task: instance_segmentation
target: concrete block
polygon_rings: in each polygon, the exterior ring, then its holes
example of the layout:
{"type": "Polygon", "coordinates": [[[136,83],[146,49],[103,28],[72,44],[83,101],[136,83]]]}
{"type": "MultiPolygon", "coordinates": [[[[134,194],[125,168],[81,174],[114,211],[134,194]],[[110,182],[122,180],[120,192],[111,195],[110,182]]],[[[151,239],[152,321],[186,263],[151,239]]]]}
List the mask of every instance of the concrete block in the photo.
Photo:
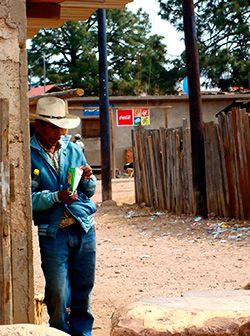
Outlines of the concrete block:
{"type": "Polygon", "coordinates": [[[115,311],[112,317],[112,325],[111,336],[211,336],[250,336],[250,291],[238,290],[214,290],[216,291],[193,292],[188,292],[180,297],[164,297],[146,298],[138,302],[133,303],[125,307],[122,307],[115,311]]]}
{"type": "Polygon", "coordinates": [[[0,325],[0,336],[66,336],[70,334],[68,334],[59,330],[48,326],[31,324],[13,324],[9,325],[0,325]]]}

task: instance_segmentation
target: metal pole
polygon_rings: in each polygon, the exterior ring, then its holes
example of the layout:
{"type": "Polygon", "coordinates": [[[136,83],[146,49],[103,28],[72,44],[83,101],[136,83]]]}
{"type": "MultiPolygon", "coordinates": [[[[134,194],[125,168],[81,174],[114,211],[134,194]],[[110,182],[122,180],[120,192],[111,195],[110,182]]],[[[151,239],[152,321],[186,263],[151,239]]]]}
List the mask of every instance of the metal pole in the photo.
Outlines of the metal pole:
{"type": "Polygon", "coordinates": [[[196,38],[195,18],[193,0],[182,0],[184,23],[185,42],[186,52],[186,58],[188,81],[189,100],[190,118],[191,137],[192,155],[192,163],[193,183],[195,202],[196,210],[195,208],[195,213],[203,216],[207,215],[206,185],[205,172],[204,136],[203,131],[202,110],[201,103],[200,82],[199,61],[199,57],[196,38]]]}
{"type": "Polygon", "coordinates": [[[107,48],[106,25],[106,13],[105,9],[97,9],[98,25],[98,39],[99,61],[99,69],[100,95],[99,99],[100,107],[100,120],[101,154],[101,165],[102,187],[102,201],[111,200],[112,198],[112,189],[111,162],[111,155],[110,132],[109,102],[108,87],[108,77],[107,54],[107,48]]]}

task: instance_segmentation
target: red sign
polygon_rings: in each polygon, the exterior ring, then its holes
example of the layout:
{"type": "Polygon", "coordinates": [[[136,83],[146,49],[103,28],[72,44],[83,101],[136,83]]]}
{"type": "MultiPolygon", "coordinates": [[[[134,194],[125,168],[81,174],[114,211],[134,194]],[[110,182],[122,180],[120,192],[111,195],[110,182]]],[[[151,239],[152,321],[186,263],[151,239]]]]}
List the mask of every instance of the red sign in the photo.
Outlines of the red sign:
{"type": "Polygon", "coordinates": [[[145,117],[148,116],[149,116],[149,110],[146,108],[142,108],[141,111],[141,115],[145,117]]]}
{"type": "Polygon", "coordinates": [[[120,126],[133,126],[133,109],[130,109],[126,110],[117,110],[117,125],[120,126]]]}

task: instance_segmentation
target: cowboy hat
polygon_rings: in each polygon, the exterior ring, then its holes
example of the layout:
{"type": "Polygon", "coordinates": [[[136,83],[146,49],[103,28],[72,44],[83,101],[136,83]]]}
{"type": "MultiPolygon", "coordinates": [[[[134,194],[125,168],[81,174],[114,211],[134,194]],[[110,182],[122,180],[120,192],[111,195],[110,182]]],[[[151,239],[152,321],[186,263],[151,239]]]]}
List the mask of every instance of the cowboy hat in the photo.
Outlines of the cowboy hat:
{"type": "Polygon", "coordinates": [[[74,138],[78,140],[82,139],[81,138],[81,135],[77,133],[77,134],[74,135],[74,138]]]}
{"type": "Polygon", "coordinates": [[[51,123],[61,128],[66,129],[72,129],[77,127],[80,123],[80,118],[77,116],[69,114],[68,111],[67,105],[64,100],[57,97],[43,97],[38,100],[35,114],[31,114],[31,117],[35,119],[42,120],[46,122],[51,123]]]}

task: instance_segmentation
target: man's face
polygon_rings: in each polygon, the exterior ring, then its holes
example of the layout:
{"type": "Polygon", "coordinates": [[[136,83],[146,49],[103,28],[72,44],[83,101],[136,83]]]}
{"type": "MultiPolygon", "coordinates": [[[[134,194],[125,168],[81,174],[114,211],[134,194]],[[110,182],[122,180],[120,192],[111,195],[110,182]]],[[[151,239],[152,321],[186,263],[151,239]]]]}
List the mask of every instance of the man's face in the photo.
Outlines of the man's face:
{"type": "Polygon", "coordinates": [[[37,136],[42,145],[46,148],[49,149],[54,146],[56,146],[62,134],[65,134],[65,129],[60,128],[50,123],[38,120],[37,120],[35,124],[37,136]]]}

